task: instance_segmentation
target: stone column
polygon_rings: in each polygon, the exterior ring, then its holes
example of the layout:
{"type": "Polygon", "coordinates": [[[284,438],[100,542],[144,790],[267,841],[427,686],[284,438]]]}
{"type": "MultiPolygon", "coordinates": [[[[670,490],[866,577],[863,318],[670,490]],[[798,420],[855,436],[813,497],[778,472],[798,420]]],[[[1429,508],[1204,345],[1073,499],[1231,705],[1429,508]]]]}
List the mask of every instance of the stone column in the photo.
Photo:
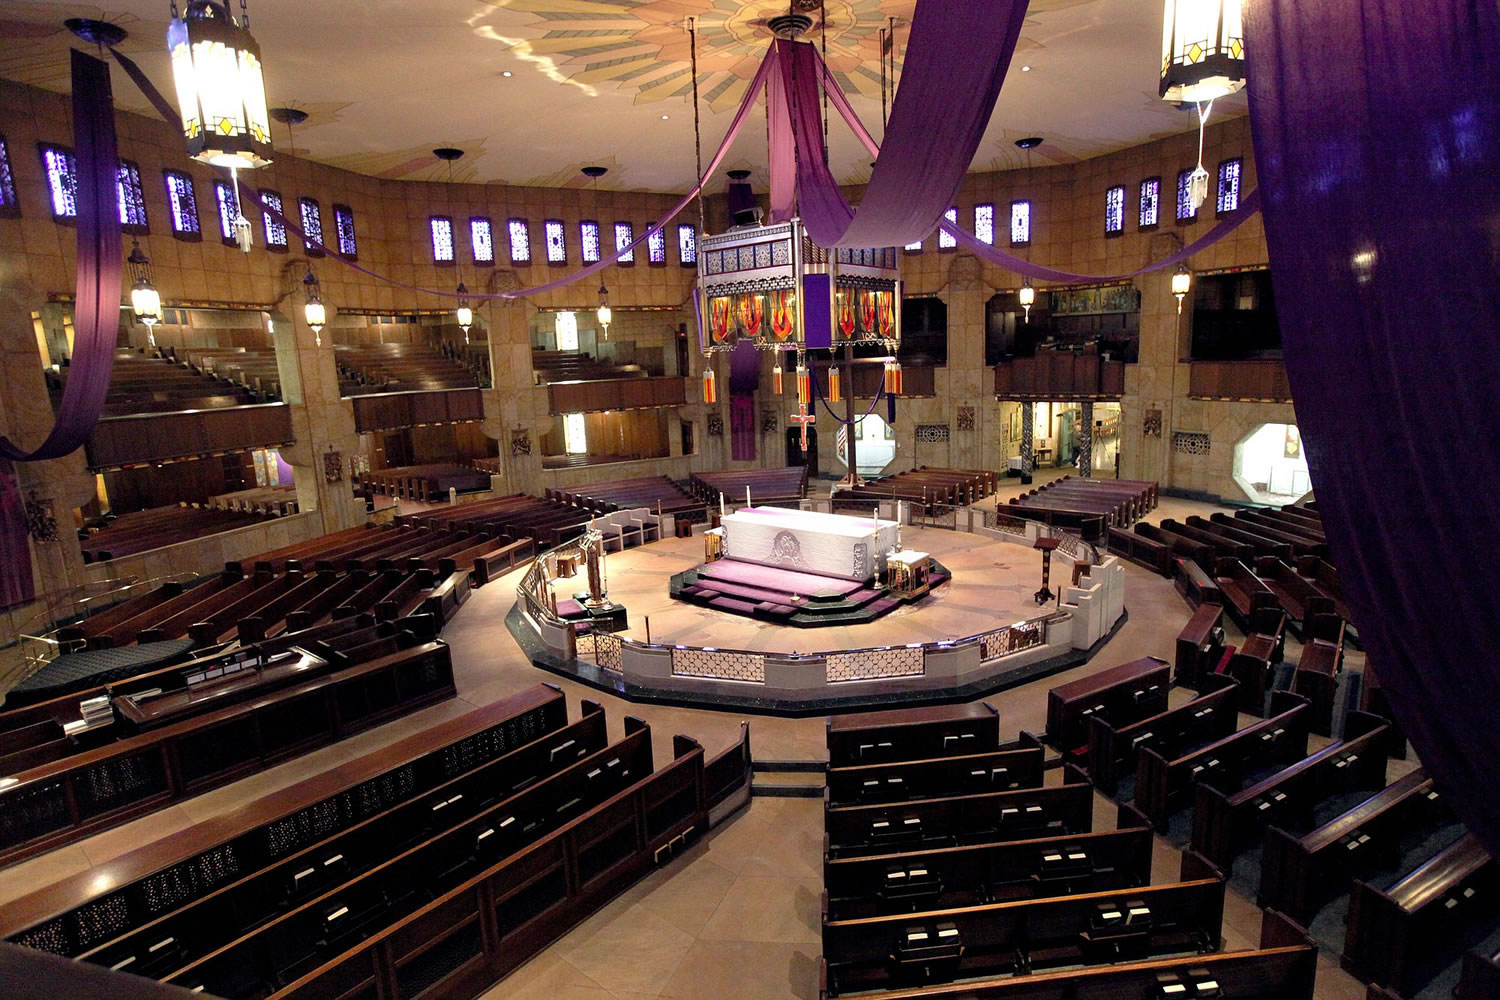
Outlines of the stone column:
{"type": "MultiPolygon", "coordinates": [[[[355,429],[352,402],[341,398],[331,328],[325,325],[320,347],[313,330],[305,323],[301,287],[302,264],[291,261],[286,270],[286,290],[271,316],[283,400],[290,406],[295,443],[280,452],[293,468],[299,506],[303,512],[317,510],[321,515],[324,534],[363,524],[365,517],[364,503],[354,497],[349,474],[350,459],[359,453],[360,441],[355,429]]],[[[332,322],[335,304],[328,304],[328,319],[332,322]]]]}
{"type": "Polygon", "coordinates": [[[1034,403],[1030,401],[1021,402],[1021,442],[1020,446],[1021,474],[1024,482],[1029,482],[1033,468],[1034,414],[1034,403]]]}
{"type": "MultiPolygon", "coordinates": [[[[541,494],[544,488],[541,465],[541,433],[551,424],[546,387],[534,385],[529,325],[538,310],[528,299],[492,300],[484,306],[489,318],[488,335],[493,387],[484,391],[484,433],[498,442],[498,457],[505,472],[501,492],[541,494]]],[[[491,293],[521,287],[515,271],[501,268],[492,275],[485,289],[491,293]]]]}
{"type": "Polygon", "coordinates": [[[1077,447],[1080,472],[1081,476],[1087,477],[1092,475],[1092,451],[1094,420],[1094,405],[1092,401],[1084,401],[1081,406],[1080,434],[1077,447]]]}

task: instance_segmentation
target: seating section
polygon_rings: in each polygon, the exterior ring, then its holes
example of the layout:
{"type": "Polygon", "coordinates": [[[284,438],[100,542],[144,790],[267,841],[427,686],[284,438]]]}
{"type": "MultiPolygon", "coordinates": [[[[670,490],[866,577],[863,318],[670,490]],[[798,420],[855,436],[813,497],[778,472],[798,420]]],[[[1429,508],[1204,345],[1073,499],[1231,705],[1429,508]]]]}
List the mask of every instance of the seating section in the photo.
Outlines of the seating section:
{"type": "MultiPolygon", "coordinates": [[[[1159,489],[1155,482],[1119,480],[1104,480],[1066,476],[1010,500],[1002,509],[1004,513],[1057,526],[1078,530],[1087,541],[1125,546],[1127,553],[1134,554],[1136,550],[1131,543],[1112,539],[1110,528],[1126,529],[1157,506],[1159,489]]],[[[1159,564],[1162,556],[1143,545],[1139,551],[1149,564],[1159,564]]],[[[1150,526],[1137,525],[1137,530],[1153,542],[1162,540],[1140,529],[1150,526]]]]}
{"type": "Polygon", "coordinates": [[[379,393],[443,389],[474,388],[480,384],[475,372],[455,358],[429,344],[336,345],[335,360],[339,371],[341,395],[345,397],[379,393]]]}
{"type": "Polygon", "coordinates": [[[210,508],[234,511],[245,511],[283,516],[299,513],[296,489],[292,483],[282,485],[254,488],[210,497],[203,505],[210,508]]]}
{"type": "Polygon", "coordinates": [[[594,359],[589,353],[576,351],[547,351],[533,349],[531,353],[533,370],[538,384],[573,381],[587,381],[641,377],[647,377],[650,373],[640,365],[630,364],[621,365],[606,361],[594,359]]]}
{"type": "Polygon", "coordinates": [[[693,474],[690,483],[691,492],[714,510],[721,495],[730,503],[739,504],[749,490],[752,503],[757,506],[794,502],[807,496],[807,471],[805,466],[781,468],[743,470],[693,474]]]}
{"type": "MultiPolygon", "coordinates": [[[[1002,744],[995,711],[985,704],[843,716],[829,721],[820,998],[870,994],[907,998],[1052,998],[1217,996],[1311,999],[1316,955],[1300,927],[1268,913],[1258,951],[1220,954],[1225,877],[1193,852],[1184,854],[1179,881],[1153,885],[1153,835],[1147,819],[1129,804],[1119,806],[1114,830],[1094,830],[1093,795],[1076,765],[1063,763],[1063,784],[1043,783],[1042,741],[1026,735],[1002,744]]],[[[1102,724],[1105,709],[1088,713],[1083,690],[1075,688],[1049,700],[1049,714],[1067,744],[1080,717],[1102,724]]],[[[1131,712],[1118,693],[1164,674],[1116,668],[1114,682],[1098,685],[1100,702],[1121,718],[1131,712]]]]}
{"type": "Polygon", "coordinates": [[[666,476],[652,476],[564,488],[551,488],[546,491],[547,500],[568,504],[601,514],[626,508],[645,507],[654,513],[671,514],[680,520],[702,520],[706,515],[705,502],[666,476]]]}
{"type": "Polygon", "coordinates": [[[252,393],[258,402],[272,402],[282,400],[280,378],[274,348],[201,348],[197,347],[169,348],[162,349],[164,356],[222,384],[242,387],[252,393]]]}
{"type": "Polygon", "coordinates": [[[360,474],[358,482],[381,494],[425,502],[446,501],[451,487],[459,493],[487,491],[491,488],[491,474],[468,465],[452,463],[436,463],[383,469],[360,474]]]}
{"type": "Polygon", "coordinates": [[[747,800],[751,757],[747,727],[736,744],[710,757],[692,738],[674,737],[671,760],[656,766],[649,727],[627,716],[622,739],[610,743],[601,707],[583,701],[579,718],[569,723],[563,697],[554,687],[539,685],[250,803],[226,817],[189,828],[116,860],[107,890],[94,879],[76,876],[14,903],[0,917],[0,932],[12,942],[223,998],[385,996],[388,981],[400,997],[474,997],[637,879],[665,864],[747,800]]]}
{"type": "Polygon", "coordinates": [[[78,533],[84,562],[101,562],[257,523],[280,513],[266,509],[236,509],[180,503],[106,518],[95,527],[87,526],[78,533]]]}
{"type": "Polygon", "coordinates": [[[834,502],[845,500],[884,500],[899,499],[920,504],[924,512],[931,513],[933,505],[966,506],[995,493],[998,485],[998,476],[992,472],[981,470],[965,470],[929,467],[919,468],[887,476],[867,479],[863,486],[837,490],[834,502]]]}
{"type": "MultiPolygon", "coordinates": [[[[102,416],[106,418],[137,414],[221,408],[276,400],[263,397],[247,387],[224,380],[175,362],[170,355],[150,355],[132,350],[116,351],[102,416]]],[[[50,388],[59,396],[66,384],[70,369],[48,374],[50,388]]]]}
{"type": "Polygon", "coordinates": [[[531,541],[536,548],[555,547],[583,533],[594,513],[588,509],[558,500],[541,500],[522,493],[455,506],[445,506],[410,514],[399,515],[395,520],[401,526],[475,533],[488,533],[531,541]]]}

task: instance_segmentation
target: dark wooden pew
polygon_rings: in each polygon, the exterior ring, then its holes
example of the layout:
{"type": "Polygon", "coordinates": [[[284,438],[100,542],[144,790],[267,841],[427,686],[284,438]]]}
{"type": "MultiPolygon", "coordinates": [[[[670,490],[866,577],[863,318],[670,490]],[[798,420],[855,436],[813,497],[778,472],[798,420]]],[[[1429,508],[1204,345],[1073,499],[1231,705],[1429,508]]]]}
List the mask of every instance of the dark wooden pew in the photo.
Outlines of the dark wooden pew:
{"type": "Polygon", "coordinates": [[[1195,611],[1176,638],[1174,684],[1198,689],[1216,669],[1225,649],[1225,634],[1222,626],[1223,612],[1222,606],[1215,604],[1202,604],[1195,611]]]}
{"type": "Polygon", "coordinates": [[[1172,562],[1172,572],[1175,589],[1196,608],[1204,604],[1223,605],[1224,599],[1217,584],[1201,566],[1192,559],[1174,555],[1172,562]]]}
{"type": "Polygon", "coordinates": [[[1204,518],[1198,515],[1190,515],[1186,520],[1187,524],[1200,530],[1234,541],[1250,545],[1257,557],[1269,557],[1287,560],[1294,559],[1291,545],[1243,531],[1236,527],[1232,520],[1226,521],[1216,521],[1204,518]]]}
{"type": "Polygon", "coordinates": [[[825,726],[830,767],[900,760],[917,760],[994,751],[1000,748],[998,714],[988,703],[980,703],[867,713],[854,713],[831,717],[825,726]]]}
{"type": "Polygon", "coordinates": [[[1236,559],[1252,564],[1255,557],[1254,547],[1247,543],[1237,540],[1168,518],[1160,522],[1161,529],[1210,546],[1216,559],[1236,559]]]}
{"type": "Polygon", "coordinates": [[[1250,617],[1258,610],[1269,607],[1279,607],[1274,592],[1242,561],[1235,559],[1221,559],[1213,564],[1215,581],[1224,596],[1226,609],[1241,627],[1247,629],[1250,617]]]}
{"type": "Polygon", "coordinates": [[[1381,718],[1350,712],[1343,739],[1254,784],[1229,794],[1204,782],[1197,785],[1190,846],[1228,874],[1238,853],[1261,842],[1264,829],[1273,824],[1285,829],[1304,829],[1311,825],[1314,807],[1329,796],[1363,790],[1376,790],[1384,786],[1387,756],[1383,742],[1390,736],[1381,718]]]}
{"type": "Polygon", "coordinates": [[[1047,742],[1066,754],[1087,747],[1089,717],[1099,716],[1121,726],[1165,710],[1170,680],[1170,668],[1166,661],[1150,656],[1103,670],[1067,684],[1048,690],[1046,733],[1047,742]]]}
{"type": "Polygon", "coordinates": [[[1275,593],[1279,603],[1287,612],[1294,627],[1300,631],[1302,623],[1319,615],[1336,613],[1333,600],[1319,590],[1309,581],[1298,574],[1295,568],[1282,559],[1264,556],[1254,562],[1257,576],[1275,593]]]}
{"type": "Polygon", "coordinates": [[[1286,692],[1272,693],[1272,716],[1170,761],[1149,747],[1138,752],[1135,804],[1159,830],[1165,830],[1172,813],[1191,796],[1196,785],[1207,784],[1220,789],[1237,790],[1251,777],[1264,770],[1288,764],[1306,756],[1309,717],[1307,700],[1286,692]]]}
{"type": "Polygon", "coordinates": [[[1117,728],[1104,718],[1090,719],[1088,773],[1094,784],[1107,794],[1113,794],[1118,788],[1120,774],[1135,774],[1138,751],[1150,747],[1168,759],[1179,756],[1190,749],[1228,736],[1237,726],[1237,683],[1226,675],[1210,674],[1205,680],[1201,696],[1179,706],[1117,728]]]}
{"type": "Polygon", "coordinates": [[[1125,558],[1132,562],[1165,576],[1170,574],[1170,547],[1161,542],[1149,538],[1136,532],[1113,526],[1108,529],[1108,550],[1125,558]]]}
{"type": "Polygon", "coordinates": [[[944,798],[973,793],[1038,787],[1042,784],[1043,752],[1040,747],[922,760],[909,760],[831,768],[826,773],[828,800],[833,807],[855,803],[894,802],[927,798],[944,798]]]}
{"type": "Polygon", "coordinates": [[[1313,732],[1331,736],[1338,674],[1341,670],[1344,646],[1345,621],[1332,613],[1315,617],[1304,627],[1304,645],[1293,675],[1292,690],[1309,698],[1313,709],[1313,732]]]}

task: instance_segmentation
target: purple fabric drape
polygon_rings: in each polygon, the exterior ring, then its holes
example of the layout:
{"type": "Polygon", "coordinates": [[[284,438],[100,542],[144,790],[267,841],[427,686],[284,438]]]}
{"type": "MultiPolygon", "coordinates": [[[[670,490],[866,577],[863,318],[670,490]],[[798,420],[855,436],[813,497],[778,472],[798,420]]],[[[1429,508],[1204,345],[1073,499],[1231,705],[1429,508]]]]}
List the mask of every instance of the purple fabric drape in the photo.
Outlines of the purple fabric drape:
{"type": "Polygon", "coordinates": [[[901,84],[896,93],[879,157],[857,213],[846,202],[823,159],[818,84],[822,71],[812,44],[777,41],[785,85],[790,95],[792,122],[801,154],[797,161],[798,211],[814,242],[825,248],[900,246],[926,237],[951,206],[984,133],[1009,66],[1029,4],[1027,0],[926,0],[916,6],[901,84]]]}
{"type": "MultiPolygon", "coordinates": [[[[786,222],[797,215],[796,171],[797,159],[796,138],[793,131],[789,97],[783,75],[777,71],[768,75],[766,85],[766,108],[768,135],[768,157],[770,217],[771,222],[786,222]]],[[[778,49],[774,44],[768,53],[767,59],[777,59],[778,49]]]]}
{"type": "Polygon", "coordinates": [[[730,353],[730,374],[729,383],[730,403],[731,457],[738,461],[750,461],[756,458],[757,427],[755,418],[754,395],[759,383],[760,356],[754,345],[748,341],[740,341],[730,353]]]}
{"type": "Polygon", "coordinates": [[[1500,378],[1500,276],[1495,249],[1500,199],[1500,21],[1493,0],[1365,0],[1262,0],[1245,8],[1250,112],[1286,364],[1314,485],[1341,583],[1373,668],[1427,769],[1439,780],[1458,814],[1494,853],[1500,850],[1500,745],[1492,694],[1500,685],[1500,619],[1494,611],[1500,572],[1486,545],[1500,534],[1500,457],[1494,446],[1494,405],[1500,378]]]}
{"type": "Polygon", "coordinates": [[[11,463],[60,458],[84,444],[100,416],[108,390],[119,326],[122,253],[116,190],[118,166],[114,114],[108,64],[72,49],[72,101],[76,179],[76,241],[77,251],[74,318],[75,339],[67,383],[52,429],[39,447],[29,451],[6,438],[0,438],[0,579],[0,607],[9,607],[35,597],[24,507],[11,463]]]}

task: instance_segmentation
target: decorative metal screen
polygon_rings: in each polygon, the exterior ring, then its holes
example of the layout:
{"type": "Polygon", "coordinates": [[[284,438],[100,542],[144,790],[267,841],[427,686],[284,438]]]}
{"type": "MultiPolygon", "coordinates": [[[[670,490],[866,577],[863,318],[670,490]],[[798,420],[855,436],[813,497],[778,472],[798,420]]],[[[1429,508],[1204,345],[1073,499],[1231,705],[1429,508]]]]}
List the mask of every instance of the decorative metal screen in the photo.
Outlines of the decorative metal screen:
{"type": "Polygon", "coordinates": [[[1174,431],[1172,440],[1174,451],[1179,454],[1200,456],[1209,454],[1211,444],[1209,434],[1200,432],[1174,431]]]}
{"type": "Polygon", "coordinates": [[[984,523],[986,527],[1005,533],[1025,537],[1028,532],[1028,522],[1023,519],[1011,516],[992,510],[985,510],[984,515],[984,523]]]}
{"type": "Polygon", "coordinates": [[[1160,178],[1153,177],[1140,182],[1139,227],[1145,229],[1156,226],[1159,220],[1160,184],[1160,178]]]}
{"type": "Polygon", "coordinates": [[[135,163],[121,160],[117,170],[117,193],[120,221],[124,231],[145,234],[148,230],[148,220],[143,188],[139,168],[135,163]]]}
{"type": "Polygon", "coordinates": [[[1043,644],[1045,640],[1045,631],[1042,623],[1023,623],[991,631],[980,636],[982,661],[1017,652],[1043,644]]]}
{"type": "Polygon", "coordinates": [[[553,219],[544,220],[544,233],[546,257],[549,264],[562,264],[566,263],[567,254],[566,249],[565,226],[563,220],[553,219]]]}
{"type": "Polygon", "coordinates": [[[672,652],[672,675],[677,676],[697,677],[721,680],[765,683],[765,657],[759,654],[708,649],[674,648],[672,652]]]}
{"type": "MultiPolygon", "coordinates": [[[[272,216],[269,211],[263,211],[263,225],[267,247],[285,249],[287,245],[287,231],[284,225],[272,216]]],[[[283,213],[283,203],[280,194],[274,191],[262,189],[259,194],[263,204],[279,213],[283,213]]]]}
{"type": "Polygon", "coordinates": [[[994,239],[994,204],[976,204],[974,211],[974,230],[976,237],[984,243],[993,245],[994,239]]]}
{"type": "Polygon", "coordinates": [[[920,424],[915,427],[915,440],[920,443],[944,443],[950,440],[950,430],[948,424],[920,424]]]}
{"type": "Polygon", "coordinates": [[[1221,215],[1234,211],[1239,207],[1240,187],[1242,168],[1242,161],[1237,158],[1221,162],[1218,168],[1218,176],[1216,206],[1217,213],[1221,215]]]}
{"type": "Polygon", "coordinates": [[[322,255],[322,250],[314,247],[311,241],[315,241],[319,244],[324,243],[323,236],[320,207],[315,199],[300,196],[298,203],[303,230],[308,241],[303,242],[305,249],[309,254],[322,255]]]}
{"type": "Polygon", "coordinates": [[[454,262],[454,250],[453,227],[451,218],[442,216],[434,216],[429,219],[434,262],[449,263],[454,262]]]}
{"type": "Polygon", "coordinates": [[[697,238],[696,227],[690,224],[679,224],[678,231],[679,262],[684,266],[697,264],[697,238]]]}
{"type": "MultiPolygon", "coordinates": [[[[945,230],[939,227],[939,248],[944,250],[955,249],[957,245],[955,237],[945,230]]],[[[954,207],[949,209],[944,215],[945,220],[951,224],[956,225],[957,221],[957,209],[954,207]]]]}
{"type": "Polygon", "coordinates": [[[357,244],[353,211],[349,206],[336,204],[333,206],[339,249],[341,254],[352,259],[357,256],[357,244]]]}
{"type": "Polygon", "coordinates": [[[580,240],[582,259],[585,263],[592,263],[600,260],[600,228],[598,222],[587,220],[580,222],[580,240]]]}
{"type": "Polygon", "coordinates": [[[1031,235],[1031,202],[1027,200],[1019,200],[1011,202],[1010,240],[1012,246],[1029,245],[1031,235]]]}
{"type": "Polygon", "coordinates": [[[925,671],[925,654],[923,648],[897,647],[886,649],[863,650],[856,652],[828,654],[826,658],[826,681],[830,683],[923,675],[925,671]]]}
{"type": "Polygon", "coordinates": [[[594,631],[577,636],[576,650],[579,656],[591,660],[601,668],[617,672],[622,671],[622,642],[620,637],[609,633],[594,631]]]}
{"type": "Polygon", "coordinates": [[[477,264],[492,264],[494,259],[493,229],[491,219],[484,217],[471,217],[470,222],[471,249],[473,261],[477,264]]]}

